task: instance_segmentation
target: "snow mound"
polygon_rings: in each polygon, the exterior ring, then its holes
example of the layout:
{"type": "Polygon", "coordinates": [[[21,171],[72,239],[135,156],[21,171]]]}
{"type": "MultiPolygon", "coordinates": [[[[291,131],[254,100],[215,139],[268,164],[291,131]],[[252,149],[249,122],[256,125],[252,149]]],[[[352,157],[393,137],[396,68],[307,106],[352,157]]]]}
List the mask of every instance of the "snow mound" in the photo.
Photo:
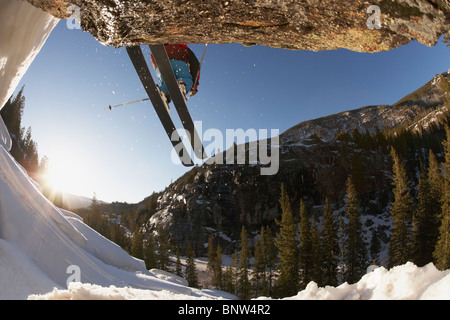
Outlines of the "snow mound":
{"type": "MultiPolygon", "coordinates": [[[[178,294],[170,291],[164,290],[159,291],[139,289],[127,287],[117,287],[113,286],[105,287],[90,284],[86,284],[74,282],[70,284],[68,290],[62,290],[54,289],[53,291],[43,295],[30,295],[27,300],[210,300],[216,294],[221,292],[213,290],[207,290],[207,292],[211,293],[211,296],[191,296],[182,294],[178,294]]],[[[229,295],[228,298],[234,299],[236,296],[229,295]]]]}
{"type": "MultiPolygon", "coordinates": [[[[309,283],[305,290],[292,297],[287,298],[283,300],[423,300],[450,299],[450,270],[440,271],[431,263],[421,268],[409,262],[404,265],[395,267],[389,270],[383,267],[379,267],[362,277],[359,282],[351,285],[345,283],[337,287],[326,286],[320,289],[315,282],[309,283]]],[[[100,299],[105,300],[149,300],[158,299],[169,300],[208,299],[207,295],[200,297],[188,296],[163,290],[159,291],[136,289],[127,287],[123,288],[118,288],[114,286],[106,287],[91,284],[71,283],[66,291],[55,289],[51,292],[41,295],[30,295],[27,299],[40,300],[67,299],[72,300],[100,299]]],[[[204,293],[209,293],[213,296],[220,293],[223,299],[234,299],[232,295],[227,296],[214,290],[204,290],[204,293]]],[[[256,300],[268,300],[271,298],[261,297],[256,300]]]]}
{"type": "Polygon", "coordinates": [[[207,297],[190,296],[188,295],[175,293],[167,290],[163,290],[159,291],[139,289],[128,287],[116,287],[114,286],[104,287],[92,284],[85,284],[77,282],[74,282],[69,284],[68,290],[59,290],[55,288],[53,291],[43,295],[30,295],[27,300],[182,300],[207,299],[207,297]]]}
{"type": "Polygon", "coordinates": [[[419,267],[409,262],[400,266],[394,267],[389,270],[383,267],[379,267],[363,276],[359,282],[352,284],[345,283],[337,287],[333,287],[327,286],[323,288],[319,288],[315,282],[310,282],[306,288],[295,296],[288,298],[294,300],[402,300],[425,300],[450,299],[450,270],[444,271],[440,271],[431,263],[423,267],[419,267]]]}

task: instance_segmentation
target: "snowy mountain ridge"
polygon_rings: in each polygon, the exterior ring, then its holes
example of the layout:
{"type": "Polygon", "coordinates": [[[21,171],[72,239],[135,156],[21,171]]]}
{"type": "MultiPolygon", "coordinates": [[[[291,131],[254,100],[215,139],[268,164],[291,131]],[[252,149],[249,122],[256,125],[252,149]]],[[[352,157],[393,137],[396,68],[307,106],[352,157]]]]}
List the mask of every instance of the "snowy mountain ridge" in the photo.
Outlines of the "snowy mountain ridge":
{"type": "MultiPolygon", "coordinates": [[[[85,208],[89,207],[90,206],[92,202],[92,198],[76,195],[64,192],[62,194],[63,201],[66,206],[72,210],[76,209],[85,208]]],[[[96,200],[100,203],[106,204],[106,202],[100,200],[96,200]]]]}
{"type": "MultiPolygon", "coordinates": [[[[400,124],[412,121],[423,112],[431,108],[433,108],[443,103],[445,93],[442,91],[441,76],[446,80],[450,82],[449,71],[436,75],[428,82],[423,86],[414,92],[406,96],[393,105],[378,105],[368,106],[312,120],[302,122],[284,132],[280,137],[281,142],[286,146],[289,146],[302,144],[314,135],[318,136],[322,141],[327,142],[334,140],[341,131],[350,132],[356,129],[363,133],[367,131],[373,135],[378,130],[386,128],[393,128],[400,124]]],[[[427,119],[432,121],[432,115],[427,119]]],[[[435,112],[430,110],[430,115],[435,112]]]]}

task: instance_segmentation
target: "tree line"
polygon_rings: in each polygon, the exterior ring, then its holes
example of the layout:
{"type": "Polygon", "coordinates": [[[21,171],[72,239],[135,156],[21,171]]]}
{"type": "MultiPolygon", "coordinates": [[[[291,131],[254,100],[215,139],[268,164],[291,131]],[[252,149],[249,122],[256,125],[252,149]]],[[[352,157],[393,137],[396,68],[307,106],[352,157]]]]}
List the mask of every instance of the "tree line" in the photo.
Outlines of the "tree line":
{"type": "Polygon", "coordinates": [[[17,162],[23,166],[32,177],[36,178],[40,170],[39,162],[39,157],[37,149],[37,143],[32,138],[32,131],[31,127],[26,128],[22,126],[22,118],[25,105],[25,98],[23,94],[24,88],[23,86],[15,97],[11,96],[1,110],[0,113],[10,134],[12,142],[12,146],[10,152],[17,162]]]}
{"type": "Polygon", "coordinates": [[[25,106],[24,85],[15,96],[11,96],[0,111],[0,114],[9,132],[12,142],[10,153],[14,158],[27,172],[29,176],[39,183],[42,188],[42,193],[57,206],[61,208],[67,208],[60,191],[55,191],[47,182],[45,178],[48,169],[49,161],[46,156],[40,157],[38,151],[38,145],[32,137],[32,127],[25,128],[22,124],[22,118],[25,106]]]}
{"type": "MultiPolygon", "coordinates": [[[[231,264],[224,268],[222,264],[222,251],[211,236],[208,245],[208,269],[212,277],[211,286],[236,294],[242,300],[266,295],[278,298],[295,295],[300,290],[304,289],[311,280],[322,286],[328,285],[335,286],[342,282],[355,283],[365,274],[369,265],[375,262],[380,246],[378,236],[374,233],[370,244],[366,242],[361,221],[361,204],[351,176],[347,181],[346,202],[343,214],[336,215],[326,198],[321,223],[311,217],[305,201],[301,200],[298,219],[295,219],[287,190],[282,184],[279,202],[282,211],[280,220],[275,220],[279,230],[273,234],[269,227],[263,227],[251,250],[245,227],[242,227],[239,247],[233,256],[231,264]]],[[[410,260],[420,267],[433,262],[438,269],[444,270],[450,268],[450,128],[446,126],[446,138],[442,143],[445,154],[443,163],[439,164],[433,152],[429,150],[428,166],[422,165],[416,194],[414,192],[403,162],[393,146],[391,149],[393,182],[393,199],[390,210],[390,216],[392,223],[390,243],[388,255],[388,267],[404,264],[410,260]]]]}

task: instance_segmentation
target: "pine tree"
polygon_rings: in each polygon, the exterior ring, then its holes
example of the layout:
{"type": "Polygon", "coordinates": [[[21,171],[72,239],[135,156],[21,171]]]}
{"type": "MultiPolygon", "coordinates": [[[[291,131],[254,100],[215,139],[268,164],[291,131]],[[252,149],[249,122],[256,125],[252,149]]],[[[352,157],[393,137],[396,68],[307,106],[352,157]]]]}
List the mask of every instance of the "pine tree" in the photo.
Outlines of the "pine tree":
{"type": "Polygon", "coordinates": [[[197,272],[194,257],[194,253],[190,244],[188,244],[187,248],[187,252],[186,271],[186,280],[187,280],[190,287],[198,288],[199,287],[198,282],[197,272]]]}
{"type": "Polygon", "coordinates": [[[102,227],[103,221],[102,214],[99,201],[98,200],[96,196],[96,193],[94,193],[90,204],[88,213],[86,219],[86,223],[92,228],[98,232],[102,234],[102,227]]]}
{"type": "Polygon", "coordinates": [[[394,201],[390,212],[393,225],[389,251],[389,266],[392,267],[396,265],[400,265],[406,263],[410,257],[411,237],[410,228],[413,211],[413,199],[410,194],[410,190],[405,168],[403,164],[400,160],[394,148],[391,148],[391,154],[394,162],[393,165],[393,174],[394,178],[393,185],[394,201]]]}
{"type": "Polygon", "coordinates": [[[152,235],[150,234],[147,238],[145,242],[144,256],[144,260],[146,265],[146,268],[149,269],[157,268],[158,266],[156,249],[154,240],[152,235]]]}
{"type": "Polygon", "coordinates": [[[136,227],[133,233],[132,238],[131,251],[131,255],[139,259],[144,259],[143,246],[143,236],[138,227],[136,227]]]}
{"type": "Polygon", "coordinates": [[[223,252],[221,246],[219,245],[217,245],[216,253],[215,258],[216,261],[215,266],[215,272],[214,270],[215,276],[215,282],[214,284],[217,288],[222,289],[223,287],[223,281],[222,262],[222,256],[223,252]]]}
{"type": "Polygon", "coordinates": [[[27,171],[34,177],[35,177],[38,171],[39,163],[39,157],[37,149],[37,144],[32,138],[32,130],[30,126],[21,140],[20,146],[22,151],[24,152],[24,158],[22,164],[27,171]]]}
{"type": "Polygon", "coordinates": [[[208,240],[208,259],[207,268],[211,275],[212,281],[212,285],[217,288],[222,288],[222,250],[219,245],[216,246],[213,236],[210,236],[208,240]]]}
{"type": "Polygon", "coordinates": [[[311,280],[318,284],[319,286],[323,286],[324,284],[323,255],[321,243],[322,239],[321,240],[321,235],[318,229],[318,223],[313,219],[311,226],[311,253],[312,251],[311,260],[311,280]]]}
{"type": "Polygon", "coordinates": [[[234,293],[233,276],[233,270],[231,265],[230,265],[226,267],[225,272],[223,275],[223,285],[222,290],[223,290],[230,293],[234,293]]]}
{"type": "Polygon", "coordinates": [[[443,190],[444,192],[444,181],[439,164],[434,154],[430,149],[429,154],[429,159],[428,176],[430,189],[430,193],[429,195],[431,203],[431,208],[430,217],[432,220],[432,226],[430,227],[429,234],[430,240],[435,246],[438,240],[439,234],[440,220],[440,216],[442,209],[442,202],[444,199],[443,190]]]}
{"type": "Polygon", "coordinates": [[[25,98],[23,94],[24,86],[20,90],[15,97],[10,97],[3,107],[0,112],[5,124],[7,127],[10,134],[19,137],[20,132],[21,128],[21,122],[25,105],[25,98]]]}
{"type": "Polygon", "coordinates": [[[277,291],[279,296],[291,296],[297,293],[298,285],[298,254],[296,234],[296,225],[295,225],[291,206],[288,195],[283,184],[281,190],[281,196],[279,200],[282,211],[281,221],[275,220],[280,229],[275,243],[279,253],[280,262],[279,267],[279,275],[277,285],[277,291]]]}
{"type": "Polygon", "coordinates": [[[117,223],[111,223],[110,226],[110,240],[117,244],[118,245],[126,251],[129,251],[129,247],[130,245],[128,236],[126,234],[124,229],[121,224],[117,223]]]}
{"type": "Polygon", "coordinates": [[[275,270],[277,266],[278,258],[277,250],[272,232],[267,225],[264,234],[265,256],[265,260],[267,275],[267,285],[263,287],[262,292],[263,295],[272,296],[272,289],[273,285],[272,283],[274,275],[275,270]]]}
{"type": "Polygon", "coordinates": [[[212,235],[211,234],[208,238],[208,249],[207,258],[208,256],[207,268],[210,274],[211,274],[212,282],[213,284],[216,283],[216,275],[215,273],[217,269],[216,266],[216,251],[214,239],[212,235]]]}
{"type": "Polygon", "coordinates": [[[444,187],[444,182],[440,167],[437,159],[435,155],[432,150],[429,150],[429,158],[428,176],[430,188],[430,192],[429,196],[430,196],[434,204],[438,209],[433,211],[438,213],[440,213],[441,209],[441,203],[443,195],[444,187]]]}
{"type": "Polygon", "coordinates": [[[240,250],[238,278],[238,295],[240,299],[250,299],[251,287],[249,278],[250,258],[250,253],[247,234],[246,230],[243,225],[241,231],[240,246],[240,250]]]}
{"type": "Polygon", "coordinates": [[[444,185],[442,197],[442,210],[440,216],[439,238],[433,255],[437,269],[445,270],[450,268],[450,128],[447,124],[446,131],[447,138],[443,143],[445,155],[445,160],[442,165],[442,168],[444,180],[444,185]]]}
{"type": "Polygon", "coordinates": [[[313,258],[312,251],[311,225],[310,221],[309,214],[303,200],[302,199],[300,205],[300,209],[299,238],[300,246],[298,250],[299,254],[299,282],[301,290],[306,287],[306,286],[312,279],[313,258]]]}
{"type": "Polygon", "coordinates": [[[298,285],[298,254],[296,234],[296,229],[294,221],[294,217],[292,214],[292,210],[288,195],[283,184],[281,187],[281,196],[279,201],[281,206],[281,221],[276,220],[276,222],[280,228],[275,244],[278,250],[280,259],[279,270],[279,275],[277,285],[277,291],[279,296],[291,296],[297,293],[298,285]]]}
{"type": "Polygon", "coordinates": [[[170,248],[171,248],[169,240],[170,239],[169,234],[169,233],[162,225],[158,225],[156,229],[157,231],[156,241],[158,244],[157,256],[158,258],[158,268],[162,270],[169,271],[169,265],[170,261],[169,257],[170,253],[170,248]]]}
{"type": "Polygon", "coordinates": [[[347,185],[347,202],[345,207],[345,211],[348,218],[348,223],[345,229],[345,232],[347,237],[345,255],[345,263],[347,268],[345,277],[347,282],[352,283],[357,282],[364,273],[366,269],[367,259],[366,245],[362,237],[362,224],[360,218],[361,214],[359,208],[359,200],[357,196],[357,193],[351,178],[348,178],[347,185]]]}
{"type": "Polygon", "coordinates": [[[342,262],[341,263],[340,267],[338,268],[337,273],[338,283],[343,282],[345,282],[346,272],[347,267],[346,267],[345,263],[346,249],[345,229],[343,215],[341,212],[339,215],[338,233],[339,257],[338,261],[342,262]]]}
{"type": "Polygon", "coordinates": [[[419,179],[418,188],[417,207],[413,221],[413,235],[412,256],[412,260],[416,265],[421,267],[432,261],[432,254],[437,240],[431,235],[435,226],[435,217],[433,217],[433,205],[430,193],[431,189],[428,180],[428,174],[422,165],[421,174],[419,179]]]}
{"type": "Polygon", "coordinates": [[[336,271],[338,260],[339,247],[338,240],[337,230],[332,212],[328,198],[326,198],[323,220],[322,245],[323,249],[323,260],[324,278],[323,280],[326,285],[335,286],[337,285],[336,271]]]}
{"type": "Polygon", "coordinates": [[[266,285],[266,267],[265,250],[266,252],[265,245],[265,231],[264,227],[261,227],[260,236],[256,241],[254,249],[254,255],[253,272],[254,270],[253,276],[255,297],[260,296],[263,289],[266,285]]]}
{"type": "Polygon", "coordinates": [[[235,294],[236,292],[236,287],[237,279],[236,272],[238,265],[238,255],[236,251],[232,254],[232,259],[231,263],[226,269],[223,279],[223,290],[230,293],[235,294]]]}
{"type": "Polygon", "coordinates": [[[180,256],[180,249],[178,245],[176,248],[176,267],[175,274],[178,276],[182,276],[182,266],[180,256]]]}

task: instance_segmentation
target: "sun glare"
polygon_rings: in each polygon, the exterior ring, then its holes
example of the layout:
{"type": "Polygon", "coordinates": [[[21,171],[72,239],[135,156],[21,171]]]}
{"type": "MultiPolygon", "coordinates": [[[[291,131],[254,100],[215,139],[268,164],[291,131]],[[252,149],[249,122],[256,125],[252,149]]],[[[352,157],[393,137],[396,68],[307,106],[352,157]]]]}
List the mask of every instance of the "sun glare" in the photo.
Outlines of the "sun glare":
{"type": "Polygon", "coordinates": [[[87,181],[86,180],[85,170],[81,166],[80,162],[75,161],[68,156],[68,159],[60,160],[61,159],[55,160],[50,162],[47,172],[47,180],[54,190],[61,191],[74,194],[79,194],[85,189],[87,181]]]}

